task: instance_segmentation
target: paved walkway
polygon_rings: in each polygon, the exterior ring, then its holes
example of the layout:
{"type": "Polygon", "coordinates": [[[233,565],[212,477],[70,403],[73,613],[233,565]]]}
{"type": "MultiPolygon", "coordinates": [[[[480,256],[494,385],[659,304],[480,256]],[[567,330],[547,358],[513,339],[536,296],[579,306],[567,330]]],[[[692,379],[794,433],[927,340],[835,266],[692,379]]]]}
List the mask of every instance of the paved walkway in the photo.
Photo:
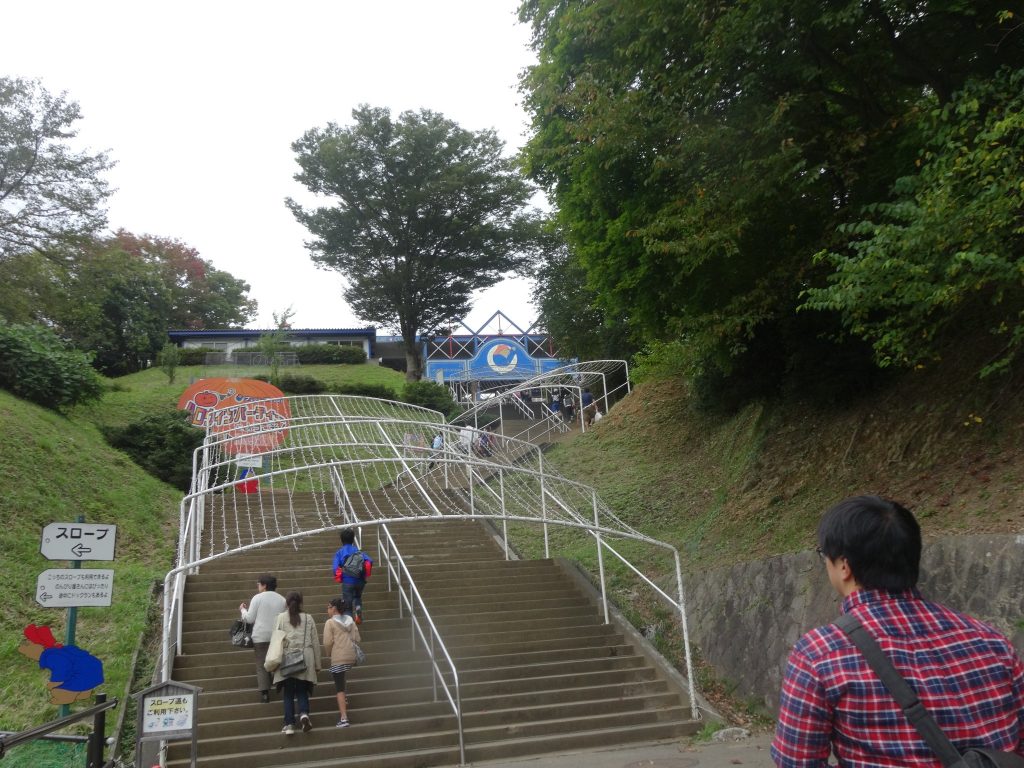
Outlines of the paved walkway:
{"type": "Polygon", "coordinates": [[[691,745],[687,740],[667,742],[642,746],[625,746],[621,748],[584,751],[561,755],[506,760],[473,762],[473,768],[589,768],[733,768],[738,765],[747,768],[773,768],[769,752],[772,735],[756,735],[739,741],[717,742],[712,741],[691,745]]]}

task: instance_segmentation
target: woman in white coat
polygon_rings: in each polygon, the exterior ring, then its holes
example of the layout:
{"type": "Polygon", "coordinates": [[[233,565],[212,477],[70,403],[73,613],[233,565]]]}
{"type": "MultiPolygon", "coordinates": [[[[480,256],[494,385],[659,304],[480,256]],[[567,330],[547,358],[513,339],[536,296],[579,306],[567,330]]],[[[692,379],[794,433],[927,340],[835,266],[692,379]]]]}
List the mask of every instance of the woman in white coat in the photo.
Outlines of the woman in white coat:
{"type": "Polygon", "coordinates": [[[309,715],[309,696],[317,680],[317,673],[320,668],[320,656],[317,630],[312,616],[302,611],[302,594],[292,591],[286,597],[287,610],[278,616],[275,629],[284,630],[283,655],[290,650],[302,649],[305,661],[305,670],[292,676],[284,677],[279,666],[275,672],[274,683],[282,693],[284,708],[284,725],[282,732],[287,735],[295,734],[296,710],[298,714],[298,723],[304,732],[311,730],[312,724],[309,715]]]}

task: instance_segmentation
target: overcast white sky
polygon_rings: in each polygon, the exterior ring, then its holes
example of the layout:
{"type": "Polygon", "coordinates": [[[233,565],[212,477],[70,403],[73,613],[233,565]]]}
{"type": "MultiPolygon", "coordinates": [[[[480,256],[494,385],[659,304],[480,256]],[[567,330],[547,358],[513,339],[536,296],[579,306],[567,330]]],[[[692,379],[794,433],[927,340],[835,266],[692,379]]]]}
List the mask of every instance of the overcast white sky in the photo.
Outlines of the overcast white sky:
{"type": "MultiPolygon", "coordinates": [[[[340,273],[314,268],[303,242],[309,235],[284,206],[284,197],[310,198],[292,177],[297,169],[290,146],[307,129],[330,122],[351,123],[351,109],[362,103],[391,108],[393,113],[422,107],[441,112],[468,130],[495,129],[511,153],[522,144],[527,122],[516,87],[518,73],[534,59],[527,46],[528,28],[515,19],[519,0],[294,0],[290,3],[228,0],[179,0],[173,3],[141,0],[36,0],[3,3],[0,75],[39,78],[50,92],[66,91],[82,107],[79,136],[92,150],[108,150],[118,164],[108,177],[117,190],[109,205],[109,228],[180,239],[217,267],[249,283],[260,314],[251,327],[270,327],[273,313],[294,307],[293,327],[362,327],[342,298],[340,273]]],[[[514,278],[479,295],[467,322],[474,329],[499,308],[525,328],[536,318],[526,281],[514,278]]]]}

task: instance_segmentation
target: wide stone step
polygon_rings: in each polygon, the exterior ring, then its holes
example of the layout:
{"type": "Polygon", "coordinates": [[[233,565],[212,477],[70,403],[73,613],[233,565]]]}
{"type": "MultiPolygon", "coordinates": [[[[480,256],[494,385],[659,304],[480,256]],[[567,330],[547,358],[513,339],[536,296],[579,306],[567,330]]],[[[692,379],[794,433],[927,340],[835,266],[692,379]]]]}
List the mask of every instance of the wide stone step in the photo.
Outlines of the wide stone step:
{"type": "MultiPolygon", "coordinates": [[[[553,560],[506,561],[502,547],[487,527],[473,521],[422,518],[388,525],[457,669],[469,760],[535,755],[587,746],[676,737],[693,728],[681,696],[615,626],[603,624],[600,609],[584,596],[553,560]]],[[[281,735],[282,705],[276,690],[269,705],[259,702],[252,650],[231,647],[226,629],[237,615],[237,603],[251,600],[257,576],[266,571],[277,576],[279,592],[299,591],[321,634],[327,601],[341,593],[328,570],[340,542],[336,531],[319,532],[292,542],[274,542],[212,561],[187,580],[181,654],[176,660],[175,679],[200,685],[199,708],[200,765],[296,768],[449,766],[458,762],[456,719],[423,651],[413,641],[409,616],[399,616],[400,592],[390,590],[374,527],[363,527],[362,546],[377,563],[364,595],[364,621],[359,630],[370,662],[346,674],[351,728],[335,729],[336,699],[326,662],[311,697],[312,732],[281,735]]],[[[370,514],[388,514],[423,501],[393,488],[353,499],[370,514]]],[[[323,507],[298,512],[303,526],[323,526],[323,507]]],[[[187,764],[187,743],[172,745],[169,766],[187,764]]],[[[264,515],[274,531],[267,508],[243,499],[254,516],[264,515]]],[[[454,692],[454,675],[440,658],[442,674],[454,692]]],[[[292,530],[292,523],[282,517],[279,530],[292,530]]],[[[274,502],[286,509],[286,497],[279,494],[274,502]]]]}

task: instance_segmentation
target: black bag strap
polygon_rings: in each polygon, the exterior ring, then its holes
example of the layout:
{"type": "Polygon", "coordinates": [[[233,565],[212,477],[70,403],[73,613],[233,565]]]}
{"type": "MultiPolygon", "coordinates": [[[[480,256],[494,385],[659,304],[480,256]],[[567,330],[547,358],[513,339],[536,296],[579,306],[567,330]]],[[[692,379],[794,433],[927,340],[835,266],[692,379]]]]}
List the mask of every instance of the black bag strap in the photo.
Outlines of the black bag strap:
{"type": "Polygon", "coordinates": [[[920,701],[916,693],[895,668],[876,641],[853,614],[843,614],[834,622],[849,638],[860,651],[869,665],[894,698],[910,723],[918,732],[923,740],[947,768],[963,763],[963,757],[941,729],[932,716],[920,701]]]}

